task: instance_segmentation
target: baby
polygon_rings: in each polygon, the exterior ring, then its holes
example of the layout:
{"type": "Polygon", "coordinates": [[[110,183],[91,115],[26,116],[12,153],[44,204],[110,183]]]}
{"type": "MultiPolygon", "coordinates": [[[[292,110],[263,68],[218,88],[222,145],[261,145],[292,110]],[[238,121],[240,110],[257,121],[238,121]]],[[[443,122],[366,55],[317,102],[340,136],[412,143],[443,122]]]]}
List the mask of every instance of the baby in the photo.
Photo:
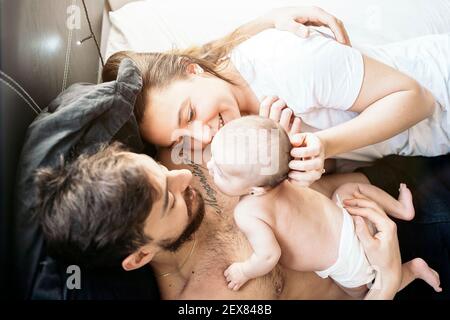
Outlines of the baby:
{"type": "MultiPolygon", "coordinates": [[[[237,119],[228,123],[215,135],[211,147],[211,159],[208,163],[208,168],[218,188],[224,193],[231,196],[240,196],[240,201],[234,210],[235,223],[246,236],[254,252],[246,261],[232,263],[224,272],[230,289],[237,290],[249,280],[266,274],[271,271],[278,262],[288,268],[300,271],[314,271],[322,278],[330,277],[352,296],[361,298],[368,289],[367,285],[373,281],[376,271],[369,263],[355,232],[353,221],[349,214],[340,204],[339,196],[349,199],[359,186],[350,184],[345,185],[336,192],[334,196],[338,205],[330,199],[311,189],[298,187],[286,180],[289,168],[291,144],[288,136],[282,127],[272,120],[256,116],[250,116],[237,119]]],[[[386,211],[399,218],[411,219],[414,214],[411,195],[405,186],[401,187],[400,202],[375,186],[364,185],[365,190],[359,190],[366,195],[375,195],[375,200],[386,204],[386,211]]],[[[403,265],[402,288],[417,278],[423,279],[437,291],[441,290],[439,286],[439,276],[422,259],[418,258],[403,265]]]]}

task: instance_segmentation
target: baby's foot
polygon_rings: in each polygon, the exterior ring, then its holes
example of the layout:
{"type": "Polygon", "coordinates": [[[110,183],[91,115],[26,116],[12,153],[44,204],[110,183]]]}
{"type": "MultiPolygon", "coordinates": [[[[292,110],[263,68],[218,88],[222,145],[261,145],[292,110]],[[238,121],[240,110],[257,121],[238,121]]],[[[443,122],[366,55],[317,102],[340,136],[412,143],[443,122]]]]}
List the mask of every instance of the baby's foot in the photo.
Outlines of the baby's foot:
{"type": "Polygon", "coordinates": [[[416,277],[416,278],[424,280],[424,281],[432,287],[437,292],[442,292],[442,288],[440,286],[440,280],[439,275],[436,271],[429,267],[425,261],[420,258],[416,258],[411,261],[411,266],[413,273],[416,277]]]}
{"type": "Polygon", "coordinates": [[[398,200],[402,205],[402,212],[401,214],[403,219],[408,221],[413,219],[415,215],[415,212],[413,204],[412,195],[410,191],[404,183],[400,184],[399,192],[399,196],[398,200]]]}

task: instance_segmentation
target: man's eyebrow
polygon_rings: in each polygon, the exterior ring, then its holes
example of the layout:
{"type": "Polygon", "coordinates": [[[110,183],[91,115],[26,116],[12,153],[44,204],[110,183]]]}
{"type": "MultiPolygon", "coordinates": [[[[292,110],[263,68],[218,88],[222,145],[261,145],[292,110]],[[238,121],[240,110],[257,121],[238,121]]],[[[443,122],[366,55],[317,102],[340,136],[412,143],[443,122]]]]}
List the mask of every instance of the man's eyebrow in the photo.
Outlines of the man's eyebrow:
{"type": "Polygon", "coordinates": [[[164,196],[164,200],[162,216],[164,216],[167,210],[168,206],[168,197],[169,199],[168,190],[168,182],[167,175],[165,181],[166,181],[165,185],[164,196]]]}
{"type": "Polygon", "coordinates": [[[178,126],[181,126],[182,116],[184,110],[187,105],[188,101],[187,97],[181,104],[178,112],[178,126]]]}
{"type": "Polygon", "coordinates": [[[165,239],[158,241],[158,245],[162,246],[160,247],[165,247],[169,246],[174,242],[177,240],[174,238],[168,238],[166,239],[165,239]]]}

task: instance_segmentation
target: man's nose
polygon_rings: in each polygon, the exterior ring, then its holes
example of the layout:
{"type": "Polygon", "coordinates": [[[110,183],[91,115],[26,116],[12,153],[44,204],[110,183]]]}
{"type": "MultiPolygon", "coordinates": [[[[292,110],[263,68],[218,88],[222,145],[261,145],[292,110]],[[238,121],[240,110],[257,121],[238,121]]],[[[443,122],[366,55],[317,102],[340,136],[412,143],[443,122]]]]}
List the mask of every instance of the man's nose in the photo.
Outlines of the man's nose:
{"type": "Polygon", "coordinates": [[[168,178],[170,179],[170,183],[181,192],[183,192],[189,185],[192,179],[192,172],[186,169],[182,169],[180,170],[174,170],[170,171],[168,178]]]}

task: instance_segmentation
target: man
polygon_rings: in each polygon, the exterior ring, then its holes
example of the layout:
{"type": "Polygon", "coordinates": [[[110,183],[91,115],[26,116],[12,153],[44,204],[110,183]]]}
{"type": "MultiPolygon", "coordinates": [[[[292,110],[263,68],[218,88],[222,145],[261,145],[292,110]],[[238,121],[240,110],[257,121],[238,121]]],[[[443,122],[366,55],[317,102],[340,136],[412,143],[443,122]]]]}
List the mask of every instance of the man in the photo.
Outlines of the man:
{"type": "MultiPolygon", "coordinates": [[[[89,265],[107,265],[121,263],[125,271],[149,266],[153,267],[162,299],[344,299],[349,297],[330,279],[322,279],[313,273],[302,273],[286,269],[279,265],[269,275],[251,281],[237,293],[228,289],[223,272],[231,262],[246,259],[252,252],[247,241],[234,224],[231,212],[238,200],[221,195],[212,184],[205,168],[198,165],[191,165],[189,170],[169,170],[149,157],[121,150],[117,145],[102,150],[92,156],[83,156],[72,164],[57,170],[43,169],[36,176],[40,191],[38,209],[49,252],[67,261],[89,265]]],[[[172,166],[163,155],[162,162],[172,166]]]]}
{"type": "MultiPolygon", "coordinates": [[[[247,240],[235,226],[232,213],[238,199],[224,196],[216,190],[204,166],[193,164],[177,168],[170,160],[170,152],[160,152],[159,164],[146,155],[130,153],[114,145],[91,156],[83,156],[70,165],[55,170],[43,169],[36,175],[40,192],[37,207],[49,251],[68,262],[90,265],[121,265],[126,270],[153,267],[162,299],[344,299],[349,298],[331,279],[321,279],[313,272],[303,273],[286,269],[279,265],[268,275],[252,280],[237,292],[228,289],[223,272],[232,261],[245,260],[252,252],[247,240]]],[[[311,187],[328,196],[342,183],[350,182],[369,183],[368,179],[394,195],[392,188],[402,180],[410,186],[415,195],[418,223],[408,222],[399,226],[402,255],[405,260],[420,256],[432,262],[440,274],[443,288],[447,286],[449,278],[445,267],[448,255],[448,206],[444,204],[449,199],[430,188],[431,181],[441,189],[434,168],[438,168],[439,177],[450,174],[449,156],[431,158],[394,156],[383,159],[357,173],[325,176],[311,187]],[[440,234],[444,239],[436,239],[435,234],[440,234]]],[[[432,290],[415,281],[410,290],[414,297],[430,297],[432,290]]],[[[395,240],[390,251],[384,252],[384,258],[373,264],[392,263],[399,247],[395,240]]],[[[370,292],[371,298],[391,298],[397,290],[391,289],[392,294],[370,292]]],[[[379,252],[370,252],[369,256],[380,256],[379,252]]],[[[440,294],[435,298],[444,298],[446,292],[440,294]]],[[[393,232],[388,238],[397,239],[393,232]]],[[[388,247],[380,242],[380,249],[388,247]]],[[[393,269],[388,266],[387,276],[393,269]]]]}

